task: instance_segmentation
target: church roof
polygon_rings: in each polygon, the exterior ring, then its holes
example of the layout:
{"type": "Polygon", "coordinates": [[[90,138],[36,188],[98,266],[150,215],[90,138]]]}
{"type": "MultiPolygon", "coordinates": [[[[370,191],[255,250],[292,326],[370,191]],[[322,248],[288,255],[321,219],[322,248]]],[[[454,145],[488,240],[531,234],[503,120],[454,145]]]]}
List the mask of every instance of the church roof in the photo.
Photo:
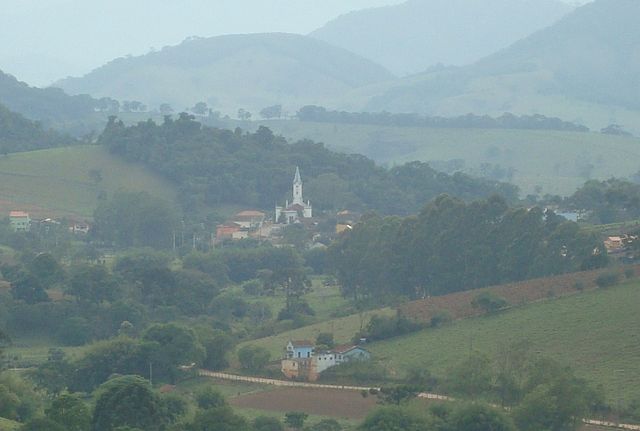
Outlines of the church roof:
{"type": "Polygon", "coordinates": [[[297,165],[293,182],[296,183],[302,183],[301,177],[300,174],[299,168],[297,165]]]}

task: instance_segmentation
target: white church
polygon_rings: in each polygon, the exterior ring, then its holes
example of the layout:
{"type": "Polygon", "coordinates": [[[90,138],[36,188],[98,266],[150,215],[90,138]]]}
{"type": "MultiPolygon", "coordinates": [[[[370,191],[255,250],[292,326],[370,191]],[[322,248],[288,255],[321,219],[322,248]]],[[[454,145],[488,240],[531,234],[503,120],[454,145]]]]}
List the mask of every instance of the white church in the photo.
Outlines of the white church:
{"type": "Polygon", "coordinates": [[[293,200],[290,206],[288,199],[284,207],[278,206],[275,207],[275,222],[282,224],[291,224],[299,222],[302,219],[308,219],[312,218],[312,206],[310,201],[304,202],[303,195],[303,185],[298,167],[297,166],[293,182],[293,200]]]}

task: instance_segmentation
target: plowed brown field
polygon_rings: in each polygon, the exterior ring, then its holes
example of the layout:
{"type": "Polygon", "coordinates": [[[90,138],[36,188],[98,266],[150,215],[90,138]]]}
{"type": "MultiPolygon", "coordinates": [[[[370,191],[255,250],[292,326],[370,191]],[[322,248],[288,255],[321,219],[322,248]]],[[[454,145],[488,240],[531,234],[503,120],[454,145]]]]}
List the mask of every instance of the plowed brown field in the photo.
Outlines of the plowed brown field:
{"type": "Polygon", "coordinates": [[[333,417],[340,419],[362,419],[372,410],[377,407],[377,397],[371,396],[364,398],[360,393],[353,391],[295,388],[280,388],[269,391],[249,394],[228,400],[230,404],[235,407],[268,411],[283,412],[298,411],[313,415],[333,417]]]}

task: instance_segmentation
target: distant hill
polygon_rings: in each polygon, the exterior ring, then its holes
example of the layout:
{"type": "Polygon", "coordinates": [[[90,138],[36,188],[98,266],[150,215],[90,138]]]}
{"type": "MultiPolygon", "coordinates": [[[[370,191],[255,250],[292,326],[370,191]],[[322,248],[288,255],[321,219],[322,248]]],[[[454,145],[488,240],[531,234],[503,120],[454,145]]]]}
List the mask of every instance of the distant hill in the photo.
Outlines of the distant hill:
{"type": "Polygon", "coordinates": [[[640,107],[640,28],[637,24],[637,18],[640,14],[640,3],[636,0],[598,0],[577,9],[549,28],[540,31],[513,45],[470,66],[429,72],[396,82],[386,89],[376,88],[371,91],[377,94],[366,103],[367,110],[389,110],[399,112],[417,112],[445,115],[465,114],[469,112],[494,114],[507,111],[520,114],[540,113],[587,125],[594,128],[603,127],[612,122],[619,122],[637,131],[640,107]]]}
{"type": "Polygon", "coordinates": [[[66,94],[60,88],[48,88],[44,89],[32,87],[10,75],[3,73],[0,69],[0,103],[12,111],[19,113],[32,120],[40,121],[47,125],[71,121],[75,122],[92,114],[96,105],[96,101],[90,97],[85,95],[70,96],[66,94]]]}
{"type": "Polygon", "coordinates": [[[178,45],[139,57],[119,58],[79,78],[67,78],[55,84],[72,94],[88,93],[95,97],[107,96],[122,100],[139,100],[153,107],[168,102],[177,112],[203,100],[213,109],[235,112],[241,107],[255,112],[269,105],[281,104],[292,111],[303,105],[336,97],[353,88],[392,79],[392,74],[382,67],[347,51],[309,37],[290,34],[275,33],[269,34],[232,35],[209,38],[192,38],[178,45]]]}
{"type": "Polygon", "coordinates": [[[403,75],[421,72],[437,64],[454,65],[464,65],[472,63],[507,46],[553,23],[573,9],[559,0],[409,0],[402,4],[356,11],[341,16],[312,33],[312,37],[340,46],[382,65],[399,75],[403,75]]]}
{"type": "Polygon", "coordinates": [[[62,135],[52,130],[46,130],[40,122],[35,122],[27,119],[21,115],[13,112],[0,104],[0,153],[3,154],[49,148],[73,144],[75,141],[73,138],[62,135]]]}

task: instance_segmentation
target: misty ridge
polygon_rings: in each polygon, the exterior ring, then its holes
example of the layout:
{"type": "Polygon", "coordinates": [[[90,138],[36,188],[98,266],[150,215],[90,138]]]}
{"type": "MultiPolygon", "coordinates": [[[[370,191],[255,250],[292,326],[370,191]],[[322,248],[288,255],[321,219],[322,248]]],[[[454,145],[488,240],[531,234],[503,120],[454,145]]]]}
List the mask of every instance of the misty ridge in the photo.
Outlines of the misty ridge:
{"type": "Polygon", "coordinates": [[[640,0],[271,0],[161,1],[5,0],[0,15],[0,174],[0,431],[632,431],[640,428],[640,346],[640,85],[640,0]]]}

